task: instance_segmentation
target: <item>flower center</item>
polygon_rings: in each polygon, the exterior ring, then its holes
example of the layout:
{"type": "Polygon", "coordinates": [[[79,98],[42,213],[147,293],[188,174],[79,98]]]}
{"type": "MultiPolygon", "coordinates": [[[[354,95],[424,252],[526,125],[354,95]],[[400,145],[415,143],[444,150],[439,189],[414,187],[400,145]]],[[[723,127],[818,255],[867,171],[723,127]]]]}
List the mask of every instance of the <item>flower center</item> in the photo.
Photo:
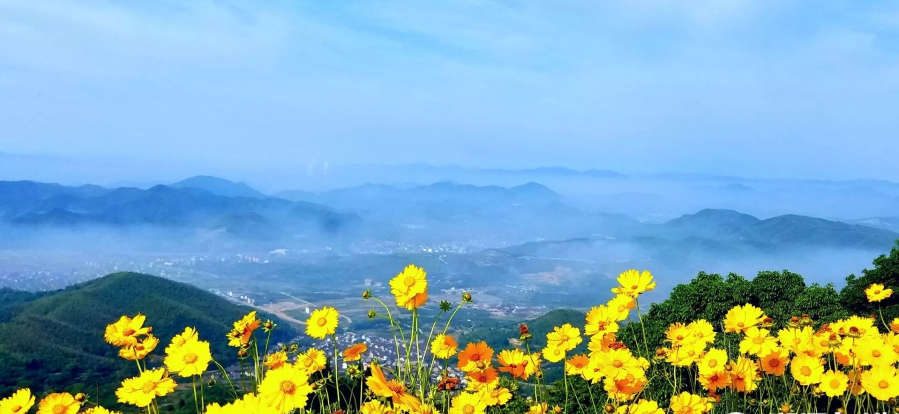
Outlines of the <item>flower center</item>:
{"type": "Polygon", "coordinates": [[[718,365],[718,361],[714,359],[710,360],[709,360],[707,364],[710,368],[713,368],[717,366],[718,365]]]}
{"type": "Polygon", "coordinates": [[[684,339],[683,335],[679,335],[675,338],[679,341],[682,341],[684,339]]]}
{"type": "Polygon", "coordinates": [[[832,380],[831,380],[829,385],[830,385],[831,388],[835,389],[839,388],[841,384],[839,380],[834,379],[832,380]]]}
{"type": "Polygon", "coordinates": [[[18,405],[17,405],[13,407],[12,410],[13,413],[18,413],[22,408],[22,406],[18,405]]]}
{"type": "Polygon", "coordinates": [[[812,373],[812,369],[811,371],[810,367],[805,366],[801,368],[800,371],[804,376],[810,376],[812,373]]]}
{"type": "Polygon", "coordinates": [[[753,339],[753,342],[756,344],[760,344],[764,343],[764,338],[762,337],[757,337],[753,339]]]}
{"type": "Polygon", "coordinates": [[[616,368],[620,368],[623,366],[623,362],[618,360],[616,360],[611,364],[616,368]]]}
{"type": "Polygon", "coordinates": [[[187,354],[183,356],[183,362],[187,364],[191,364],[195,363],[198,359],[197,355],[193,353],[187,353],[187,354]]]}
{"type": "Polygon", "coordinates": [[[130,328],[126,328],[123,332],[123,335],[126,336],[133,336],[136,332],[136,331],[130,328]]]}
{"type": "Polygon", "coordinates": [[[156,384],[154,382],[150,381],[143,384],[142,388],[142,392],[146,394],[150,394],[154,392],[154,389],[156,384]]]}
{"type": "Polygon", "coordinates": [[[406,276],[408,277],[405,277],[403,283],[404,281],[405,286],[410,287],[412,287],[415,283],[415,278],[410,276],[406,276]]]}
{"type": "Polygon", "coordinates": [[[474,353],[470,358],[471,361],[479,361],[480,359],[480,354],[474,353]]]}
{"type": "Polygon", "coordinates": [[[328,322],[326,318],[322,317],[318,319],[317,324],[320,327],[324,327],[327,323],[328,322]]]}
{"type": "Polygon", "coordinates": [[[53,406],[52,413],[55,414],[62,414],[66,412],[67,408],[67,406],[61,404],[57,404],[53,406]]]}
{"type": "Polygon", "coordinates": [[[398,394],[403,394],[405,391],[405,386],[397,381],[398,380],[392,380],[388,381],[387,386],[393,393],[398,394]]]}
{"type": "Polygon", "coordinates": [[[745,326],[744,322],[740,322],[736,324],[738,325],[737,326],[741,328],[745,327],[745,326]]]}
{"type": "Polygon", "coordinates": [[[634,290],[638,289],[638,285],[635,284],[631,286],[631,289],[634,290]]]}
{"type": "Polygon", "coordinates": [[[472,414],[475,412],[475,408],[471,405],[470,404],[466,404],[463,409],[463,413],[466,414],[472,414]]]}
{"type": "Polygon", "coordinates": [[[560,337],[560,342],[566,342],[570,339],[567,335],[563,334],[560,337]]]}
{"type": "Polygon", "coordinates": [[[778,367],[780,364],[780,360],[776,359],[772,359],[769,363],[769,366],[774,367],[778,367]]]}
{"type": "Polygon", "coordinates": [[[285,394],[292,395],[296,392],[296,387],[294,383],[290,381],[282,381],[280,384],[280,390],[285,394]]]}
{"type": "Polygon", "coordinates": [[[883,389],[887,389],[889,387],[889,383],[885,380],[881,380],[878,384],[879,388],[883,389]]]}
{"type": "Polygon", "coordinates": [[[881,290],[878,289],[874,291],[875,296],[876,295],[881,293],[881,290]]]}
{"type": "Polygon", "coordinates": [[[872,356],[876,358],[878,358],[882,356],[882,354],[879,350],[875,350],[872,352],[872,356]]]}

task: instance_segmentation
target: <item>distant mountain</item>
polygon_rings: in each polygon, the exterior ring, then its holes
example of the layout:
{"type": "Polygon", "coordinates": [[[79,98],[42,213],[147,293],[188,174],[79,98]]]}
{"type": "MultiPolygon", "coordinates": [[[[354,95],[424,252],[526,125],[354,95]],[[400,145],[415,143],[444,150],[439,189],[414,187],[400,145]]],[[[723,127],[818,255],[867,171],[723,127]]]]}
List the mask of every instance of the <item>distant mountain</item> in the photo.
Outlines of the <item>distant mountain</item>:
{"type": "Polygon", "coordinates": [[[169,185],[170,187],[182,189],[189,188],[204,190],[216,195],[228,197],[268,198],[267,196],[242,182],[234,182],[221,178],[210,176],[195,176],[169,185]]]}
{"type": "Polygon", "coordinates": [[[705,209],[696,213],[687,215],[671,220],[660,225],[664,231],[682,236],[719,237],[723,235],[730,235],[748,226],[755,224],[760,221],[758,218],[732,210],[714,209],[705,209]]]}
{"type": "Polygon", "coordinates": [[[869,218],[848,221],[849,223],[891,231],[899,232],[899,217],[873,217],[869,218]]]}
{"type": "Polygon", "coordinates": [[[335,234],[352,229],[361,220],[357,215],[338,213],[327,207],[311,203],[289,201],[273,198],[228,197],[216,195],[204,190],[191,188],[181,189],[159,185],[146,190],[130,188],[107,189],[93,186],[73,187],[31,182],[0,182],[0,221],[25,229],[54,228],[77,228],[87,226],[99,226],[112,229],[145,228],[192,231],[197,230],[220,230],[235,237],[256,240],[278,240],[302,236],[335,234]]]}
{"type": "MultiPolygon", "coordinates": [[[[77,383],[93,384],[94,379],[108,384],[111,377],[119,379],[133,367],[133,363],[120,359],[115,348],[105,343],[103,337],[106,325],[116,321],[120,316],[141,313],[147,316],[147,323],[161,342],[154,353],[154,363],[158,364],[165,347],[173,336],[189,326],[197,328],[201,338],[210,342],[215,357],[225,365],[236,362],[234,349],[226,346],[225,334],[230,330],[232,322],[252,310],[197,288],[158,277],[135,273],[116,273],[59,291],[37,294],[5,290],[0,292],[0,297],[15,299],[0,304],[3,317],[0,321],[0,363],[4,368],[4,375],[0,376],[0,394],[7,395],[17,387],[28,386],[38,389],[63,389],[77,383]]],[[[273,343],[288,341],[298,334],[286,323],[279,323],[273,343]]]]}

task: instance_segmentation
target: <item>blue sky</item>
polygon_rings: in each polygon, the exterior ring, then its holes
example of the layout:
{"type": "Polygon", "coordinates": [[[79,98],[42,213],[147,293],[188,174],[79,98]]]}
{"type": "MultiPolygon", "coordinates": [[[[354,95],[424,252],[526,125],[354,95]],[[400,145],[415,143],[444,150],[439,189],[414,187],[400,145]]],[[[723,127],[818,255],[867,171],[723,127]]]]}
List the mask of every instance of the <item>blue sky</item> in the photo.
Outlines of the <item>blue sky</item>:
{"type": "Polygon", "coordinates": [[[313,164],[426,163],[497,167],[569,166],[575,168],[605,168],[628,172],[680,171],[766,177],[899,179],[899,1],[636,0],[620,1],[541,0],[367,1],[194,1],[0,0],[0,152],[150,160],[239,170],[299,168],[313,164]]]}

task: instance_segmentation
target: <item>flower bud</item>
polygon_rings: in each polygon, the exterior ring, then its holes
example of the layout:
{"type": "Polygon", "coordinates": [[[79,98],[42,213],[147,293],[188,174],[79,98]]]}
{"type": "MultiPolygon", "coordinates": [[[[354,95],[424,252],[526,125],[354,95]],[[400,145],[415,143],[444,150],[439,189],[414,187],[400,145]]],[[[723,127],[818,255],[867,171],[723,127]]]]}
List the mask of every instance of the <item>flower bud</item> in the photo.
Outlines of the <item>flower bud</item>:
{"type": "Polygon", "coordinates": [[[266,320],[263,325],[263,328],[265,332],[269,332],[273,330],[277,325],[272,321],[270,320],[266,320]]]}
{"type": "Polygon", "coordinates": [[[77,393],[74,397],[75,401],[80,402],[81,402],[85,401],[86,397],[85,394],[81,393],[77,393]]]}
{"type": "Polygon", "coordinates": [[[558,414],[562,413],[562,407],[561,407],[557,405],[553,407],[553,412],[556,414],[558,414]]]}
{"type": "Polygon", "coordinates": [[[466,292],[462,294],[462,298],[463,302],[469,303],[472,302],[472,296],[470,293],[466,292]]]}
{"type": "Polygon", "coordinates": [[[243,359],[247,358],[248,354],[248,351],[245,349],[240,349],[238,352],[238,358],[243,359]]]}
{"type": "Polygon", "coordinates": [[[362,295],[362,297],[364,300],[368,300],[370,299],[372,294],[371,291],[372,290],[365,290],[362,295]]]}
{"type": "Polygon", "coordinates": [[[791,408],[789,404],[783,404],[780,409],[781,413],[786,414],[791,412],[791,408]]]}
{"type": "Polygon", "coordinates": [[[371,321],[372,320],[375,319],[376,315],[376,314],[375,310],[369,310],[367,314],[367,315],[371,321]]]}
{"type": "Polygon", "coordinates": [[[607,413],[611,413],[615,412],[615,407],[611,404],[606,404],[604,407],[604,411],[607,413]]]}

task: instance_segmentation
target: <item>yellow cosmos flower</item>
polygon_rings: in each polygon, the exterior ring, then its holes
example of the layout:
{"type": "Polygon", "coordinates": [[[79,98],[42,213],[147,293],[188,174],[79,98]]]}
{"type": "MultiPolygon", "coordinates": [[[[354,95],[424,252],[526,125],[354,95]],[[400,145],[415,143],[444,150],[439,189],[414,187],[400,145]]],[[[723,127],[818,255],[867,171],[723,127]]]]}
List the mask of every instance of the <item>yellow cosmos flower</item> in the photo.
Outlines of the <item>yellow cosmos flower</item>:
{"type": "Polygon", "coordinates": [[[729,375],[731,380],[730,387],[741,392],[748,393],[754,391],[757,387],[757,372],[755,362],[750,359],[741,356],[737,360],[731,362],[729,375]]]}
{"type": "Polygon", "coordinates": [[[683,392],[676,396],[672,397],[670,404],[671,411],[676,414],[698,414],[705,413],[709,408],[705,397],[704,397],[686,392],[683,392]]]}
{"type": "Polygon", "coordinates": [[[713,348],[708,350],[705,355],[700,358],[697,363],[700,374],[705,375],[722,371],[727,367],[728,359],[728,354],[724,349],[713,348]]]}
{"type": "Polygon", "coordinates": [[[657,284],[653,280],[653,276],[649,271],[645,270],[641,273],[634,269],[630,269],[620,274],[617,279],[620,286],[610,289],[613,293],[630,297],[635,298],[644,292],[654,290],[657,284]]]}
{"type": "Polygon", "coordinates": [[[814,357],[803,354],[801,354],[794,357],[790,364],[791,373],[799,384],[804,385],[812,385],[820,382],[824,371],[823,363],[819,357],[814,357]]]}
{"type": "Polygon", "coordinates": [[[672,347],[678,347],[695,342],[695,338],[692,333],[684,323],[677,323],[671,324],[665,333],[666,337],[666,341],[671,343],[672,347]]]}
{"type": "Polygon", "coordinates": [[[486,342],[482,341],[478,343],[469,343],[459,355],[458,362],[458,368],[463,371],[468,372],[479,369],[482,369],[491,363],[491,360],[494,353],[494,350],[488,346],[486,342]]]}
{"type": "Polygon", "coordinates": [[[509,389],[502,387],[498,387],[491,390],[485,390],[481,393],[481,397],[485,402],[489,406],[501,406],[506,404],[513,397],[509,389]]]}
{"type": "Polygon", "coordinates": [[[642,400],[642,399],[636,403],[619,407],[616,411],[616,414],[664,414],[664,410],[658,407],[658,403],[654,401],[642,400]]]}
{"type": "Polygon", "coordinates": [[[886,401],[892,398],[899,397],[899,375],[896,368],[891,366],[877,366],[861,374],[861,383],[865,390],[872,396],[881,401],[886,401]]]}
{"type": "Polygon", "coordinates": [[[583,354],[577,354],[566,360],[565,365],[565,373],[568,375],[580,375],[587,366],[590,360],[589,357],[583,354]]]}
{"type": "Polygon", "coordinates": [[[124,359],[132,361],[136,359],[141,360],[143,359],[156,348],[160,341],[150,333],[147,336],[139,340],[137,344],[133,346],[126,346],[119,350],[119,356],[124,359]]]}
{"type": "Polygon", "coordinates": [[[320,309],[314,310],[306,322],[306,334],[313,338],[320,339],[324,339],[326,336],[335,334],[338,324],[339,312],[334,308],[326,306],[320,309]]]}
{"type": "Polygon", "coordinates": [[[854,352],[857,357],[860,364],[867,366],[871,365],[875,366],[888,365],[893,365],[897,360],[897,355],[891,344],[885,344],[880,336],[875,338],[863,338],[857,339],[855,343],[854,352]]]}
{"type": "Polygon", "coordinates": [[[530,406],[528,411],[524,414],[547,414],[549,409],[548,404],[545,402],[542,403],[530,406]]]}
{"type": "Polygon", "coordinates": [[[724,323],[726,332],[736,332],[745,333],[752,327],[756,326],[761,323],[764,318],[764,314],[762,310],[750,304],[746,304],[742,306],[739,305],[729,310],[725,317],[724,323]]]}
{"type": "Polygon", "coordinates": [[[257,315],[256,311],[252,311],[239,320],[233,323],[233,328],[227,335],[229,346],[238,348],[247,345],[255,330],[259,328],[261,324],[261,320],[257,319],[257,315]]]}
{"type": "Polygon", "coordinates": [[[253,393],[247,393],[242,398],[242,399],[233,403],[234,409],[234,414],[246,414],[250,413],[255,414],[282,414],[274,408],[268,406],[261,396],[253,393]]]}
{"type": "Polygon", "coordinates": [[[155,370],[145,370],[140,376],[129,378],[123,381],[120,388],[115,392],[119,402],[130,404],[139,407],[147,407],[156,397],[166,395],[174,391],[176,385],[175,381],[168,377],[164,369],[160,368],[155,370]]]}
{"type": "Polygon", "coordinates": [[[899,317],[897,317],[892,320],[889,325],[892,332],[899,334],[899,317]]]}
{"type": "Polygon", "coordinates": [[[637,377],[644,375],[644,371],[637,360],[629,349],[624,348],[622,349],[614,349],[604,352],[598,353],[596,357],[602,367],[603,376],[614,379],[622,379],[630,375],[637,377]]]}
{"type": "Polygon", "coordinates": [[[700,319],[687,325],[688,330],[691,332],[696,341],[708,344],[713,343],[717,335],[711,323],[703,319],[700,319]]]}
{"type": "Polygon", "coordinates": [[[123,316],[116,322],[107,326],[104,337],[107,343],[115,346],[122,347],[133,346],[137,344],[140,337],[146,335],[151,331],[151,327],[143,327],[146,317],[141,314],[137,314],[133,319],[126,316],[123,316]]]}
{"type": "Polygon", "coordinates": [[[343,351],[343,357],[344,361],[350,362],[357,361],[361,360],[362,355],[368,350],[367,344],[363,343],[358,343],[351,346],[343,351]]]}
{"type": "Polygon", "coordinates": [[[725,388],[731,384],[730,374],[723,369],[720,371],[709,372],[700,375],[699,380],[700,384],[707,390],[712,391],[725,388]]]}
{"type": "Polygon", "coordinates": [[[191,340],[176,348],[172,348],[172,352],[167,355],[164,362],[170,372],[174,372],[183,377],[189,377],[203,374],[208,368],[208,366],[212,359],[210,344],[206,341],[191,340]]]}
{"type": "Polygon", "coordinates": [[[497,360],[500,365],[499,371],[507,373],[513,377],[517,378],[526,379],[528,375],[526,369],[529,362],[526,358],[526,356],[520,349],[514,349],[510,350],[501,350],[497,357],[497,360]]]}
{"type": "Polygon", "coordinates": [[[627,319],[630,311],[635,307],[635,303],[634,299],[625,295],[617,295],[606,304],[615,321],[622,321],[627,319]]]}
{"type": "Polygon", "coordinates": [[[647,382],[646,377],[638,377],[631,375],[629,375],[624,378],[616,379],[606,377],[603,382],[603,387],[609,397],[610,398],[616,401],[623,402],[631,400],[634,396],[642,391],[647,382]]]}
{"type": "Polygon", "coordinates": [[[390,398],[395,406],[400,409],[409,411],[416,410],[421,406],[421,402],[416,397],[409,393],[404,385],[395,379],[388,381],[384,375],[382,369],[376,364],[371,365],[371,375],[366,380],[366,384],[373,394],[381,397],[390,398]]]}
{"type": "Polygon", "coordinates": [[[188,327],[187,326],[183,332],[174,336],[171,342],[167,347],[165,351],[168,354],[174,352],[174,349],[183,345],[187,342],[193,340],[198,340],[198,334],[195,328],[188,327]]]}
{"type": "Polygon", "coordinates": [[[270,370],[272,370],[280,368],[286,364],[288,360],[288,356],[286,351],[278,351],[273,353],[266,356],[263,364],[270,370]]]}
{"type": "Polygon", "coordinates": [[[38,414],[76,414],[80,408],[80,404],[75,400],[74,396],[69,393],[54,393],[49,395],[39,402],[38,414]]]}
{"type": "Polygon", "coordinates": [[[285,365],[284,367],[274,370],[268,372],[265,378],[259,386],[259,394],[266,405],[273,408],[280,413],[285,413],[297,408],[301,408],[305,407],[308,395],[312,392],[312,388],[308,382],[309,378],[306,372],[303,370],[291,365],[285,365]]]}
{"type": "Polygon", "coordinates": [[[389,282],[391,288],[391,292],[395,297],[397,306],[411,310],[424,304],[427,298],[427,286],[426,273],[424,269],[411,264],[389,282]]]}
{"type": "Polygon", "coordinates": [[[478,391],[486,389],[494,389],[498,383],[499,379],[497,372],[494,368],[490,367],[480,371],[467,372],[466,377],[468,380],[467,391],[478,391]]]}
{"type": "Polygon", "coordinates": [[[0,401],[0,414],[22,414],[28,412],[31,407],[35,404],[35,398],[29,389],[25,388],[26,389],[20,389],[10,396],[0,401]]]}
{"type": "Polygon", "coordinates": [[[309,348],[307,351],[297,356],[297,366],[304,370],[308,373],[312,373],[321,370],[325,368],[327,361],[327,357],[323,351],[315,348],[309,348]]]}
{"type": "Polygon", "coordinates": [[[619,312],[613,312],[610,308],[605,305],[600,305],[592,308],[586,315],[585,334],[590,336],[603,335],[610,333],[614,333],[619,330],[619,326],[616,320],[618,316],[619,312]]]}
{"type": "Polygon", "coordinates": [[[769,336],[769,330],[759,328],[754,326],[746,330],[744,339],[740,342],[739,347],[740,352],[746,354],[758,356],[765,355],[775,350],[778,346],[778,342],[776,338],[769,336]]]}
{"type": "Polygon", "coordinates": [[[549,362],[555,363],[561,361],[566,358],[566,350],[560,347],[555,343],[550,343],[542,350],[542,354],[546,359],[549,362]]]}
{"type": "Polygon", "coordinates": [[[121,414],[121,412],[117,411],[109,410],[105,408],[101,407],[92,407],[94,408],[89,408],[81,413],[84,414],[121,414]]]}
{"type": "Polygon", "coordinates": [[[392,408],[388,405],[384,404],[379,400],[373,400],[365,403],[361,408],[361,414],[393,414],[394,412],[392,408]]]}
{"type": "Polygon", "coordinates": [[[447,359],[453,356],[457,353],[458,345],[454,338],[452,336],[443,334],[438,334],[431,344],[431,352],[438,358],[447,359]]]}
{"type": "Polygon", "coordinates": [[[486,402],[476,393],[463,392],[452,398],[452,404],[449,410],[449,414],[485,414],[487,406],[486,402]]]}
{"type": "Polygon", "coordinates": [[[827,370],[821,377],[821,381],[819,387],[820,391],[829,397],[840,397],[845,393],[849,385],[849,379],[847,375],[840,371],[827,370]]]}
{"type": "Polygon", "coordinates": [[[576,348],[582,341],[579,329],[565,322],[561,327],[554,327],[554,331],[547,334],[547,345],[555,348],[559,348],[565,351],[570,351],[576,348]]]}
{"type": "Polygon", "coordinates": [[[894,291],[889,288],[885,288],[883,284],[874,283],[870,285],[865,291],[867,298],[869,302],[879,302],[890,297],[894,291]]]}

